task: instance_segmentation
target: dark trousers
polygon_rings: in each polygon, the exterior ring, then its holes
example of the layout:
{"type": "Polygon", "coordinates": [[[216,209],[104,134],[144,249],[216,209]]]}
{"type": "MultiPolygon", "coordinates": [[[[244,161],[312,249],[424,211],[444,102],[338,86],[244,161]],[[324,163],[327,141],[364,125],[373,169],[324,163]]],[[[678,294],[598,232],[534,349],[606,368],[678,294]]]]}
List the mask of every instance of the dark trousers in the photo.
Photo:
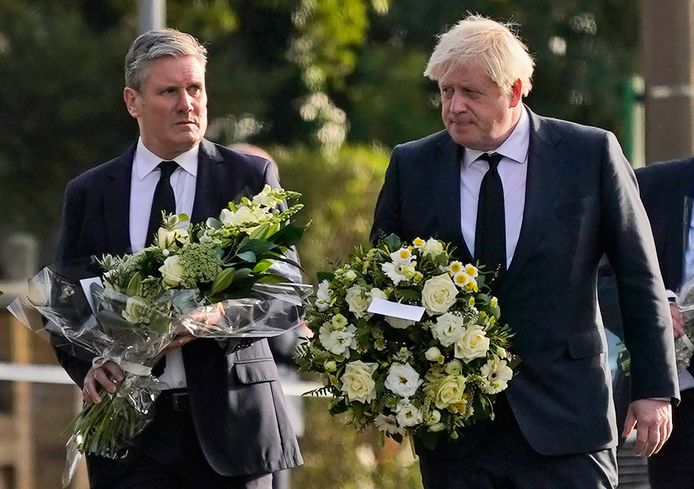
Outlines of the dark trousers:
{"type": "Polygon", "coordinates": [[[224,477],[216,473],[210,466],[206,460],[197,439],[191,415],[185,404],[181,406],[172,404],[170,396],[164,393],[160,397],[157,402],[155,418],[145,431],[137,445],[129,454],[121,476],[115,482],[105,485],[94,486],[92,489],[272,489],[272,474],[244,477],[224,477]]]}
{"type": "Polygon", "coordinates": [[[581,454],[558,456],[545,456],[534,451],[526,441],[519,428],[503,394],[497,400],[495,421],[484,423],[466,430],[456,442],[440,441],[435,449],[430,450],[415,442],[416,451],[420,460],[420,468],[425,489],[549,489],[553,488],[570,489],[613,489],[617,483],[616,454],[614,449],[581,454]]]}
{"type": "Polygon", "coordinates": [[[652,489],[694,489],[694,425],[694,389],[688,389],[681,392],[681,403],[677,406],[673,406],[673,431],[671,436],[659,453],[652,456],[648,459],[649,480],[652,489]]]}

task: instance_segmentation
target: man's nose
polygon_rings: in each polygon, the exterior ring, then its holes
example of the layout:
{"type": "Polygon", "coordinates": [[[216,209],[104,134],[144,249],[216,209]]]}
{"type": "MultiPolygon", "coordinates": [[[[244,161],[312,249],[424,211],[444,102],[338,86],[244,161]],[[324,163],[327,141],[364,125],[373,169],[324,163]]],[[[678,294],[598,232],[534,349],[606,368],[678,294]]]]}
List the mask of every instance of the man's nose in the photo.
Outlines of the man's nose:
{"type": "Polygon", "coordinates": [[[194,108],[194,98],[190,95],[187,92],[183,91],[180,101],[180,110],[184,112],[192,112],[194,108]]]}
{"type": "Polygon", "coordinates": [[[457,113],[466,112],[467,108],[465,97],[459,92],[456,90],[452,95],[450,100],[449,109],[452,112],[457,113]]]}

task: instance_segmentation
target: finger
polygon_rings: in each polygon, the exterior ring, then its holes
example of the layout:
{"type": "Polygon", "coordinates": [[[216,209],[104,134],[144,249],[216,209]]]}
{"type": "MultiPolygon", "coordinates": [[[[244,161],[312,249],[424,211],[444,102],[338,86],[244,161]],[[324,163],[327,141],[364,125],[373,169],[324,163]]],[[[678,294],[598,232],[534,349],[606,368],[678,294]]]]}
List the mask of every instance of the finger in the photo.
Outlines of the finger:
{"type": "Polygon", "coordinates": [[[623,438],[627,438],[633,430],[636,424],[636,419],[632,412],[629,408],[627,415],[624,426],[623,431],[623,435],[622,433],[623,438]]]}
{"type": "Polygon", "coordinates": [[[85,401],[94,403],[99,404],[102,400],[98,392],[94,381],[93,374],[90,372],[85,378],[83,389],[83,397],[85,401]]]}
{"type": "Polygon", "coordinates": [[[93,375],[96,384],[97,384],[104,388],[108,393],[113,393],[117,390],[117,385],[110,373],[110,371],[108,371],[102,367],[94,370],[93,375]]]}
{"type": "Polygon", "coordinates": [[[123,371],[119,365],[113,362],[106,362],[102,367],[106,374],[114,383],[118,384],[123,381],[125,376],[123,371]]]}

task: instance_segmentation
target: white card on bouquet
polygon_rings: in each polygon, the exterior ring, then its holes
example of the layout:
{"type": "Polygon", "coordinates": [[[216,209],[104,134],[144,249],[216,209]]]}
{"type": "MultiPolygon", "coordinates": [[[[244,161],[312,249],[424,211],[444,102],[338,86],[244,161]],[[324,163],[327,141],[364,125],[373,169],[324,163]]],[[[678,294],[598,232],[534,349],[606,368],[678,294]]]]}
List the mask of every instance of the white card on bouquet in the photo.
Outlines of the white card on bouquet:
{"type": "Polygon", "coordinates": [[[371,301],[371,302],[367,310],[367,312],[374,314],[379,314],[406,320],[415,321],[420,321],[425,311],[424,307],[403,304],[376,298],[371,301]]]}

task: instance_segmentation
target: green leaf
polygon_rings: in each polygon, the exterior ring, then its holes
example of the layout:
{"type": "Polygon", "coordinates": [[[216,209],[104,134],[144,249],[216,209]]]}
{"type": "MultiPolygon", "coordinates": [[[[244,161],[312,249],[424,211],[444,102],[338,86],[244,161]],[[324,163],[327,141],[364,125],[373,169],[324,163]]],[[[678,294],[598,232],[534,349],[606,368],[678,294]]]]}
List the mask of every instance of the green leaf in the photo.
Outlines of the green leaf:
{"type": "Polygon", "coordinates": [[[291,223],[282,228],[268,239],[278,244],[285,246],[291,246],[296,244],[303,235],[308,226],[301,226],[291,223]]]}
{"type": "Polygon", "coordinates": [[[232,268],[226,268],[221,271],[216,277],[212,285],[211,292],[212,295],[216,294],[224,290],[230,286],[234,279],[234,275],[238,272],[232,268]]]}
{"type": "Polygon", "coordinates": [[[139,294],[140,289],[142,282],[142,277],[140,273],[136,272],[131,278],[126,288],[126,295],[131,296],[135,296],[139,294]]]}
{"type": "Polygon", "coordinates": [[[394,251],[402,247],[402,242],[400,238],[395,234],[391,234],[389,235],[383,239],[383,244],[384,244],[392,251],[394,251]]]}
{"type": "Polygon", "coordinates": [[[238,251],[237,256],[243,253],[248,251],[252,252],[256,255],[262,255],[273,249],[277,246],[275,243],[262,239],[249,239],[241,246],[240,246],[238,251]]]}
{"type": "Polygon", "coordinates": [[[253,263],[257,261],[257,258],[255,253],[251,251],[244,251],[246,252],[237,253],[236,256],[237,257],[241,260],[245,262],[253,263]]]}

